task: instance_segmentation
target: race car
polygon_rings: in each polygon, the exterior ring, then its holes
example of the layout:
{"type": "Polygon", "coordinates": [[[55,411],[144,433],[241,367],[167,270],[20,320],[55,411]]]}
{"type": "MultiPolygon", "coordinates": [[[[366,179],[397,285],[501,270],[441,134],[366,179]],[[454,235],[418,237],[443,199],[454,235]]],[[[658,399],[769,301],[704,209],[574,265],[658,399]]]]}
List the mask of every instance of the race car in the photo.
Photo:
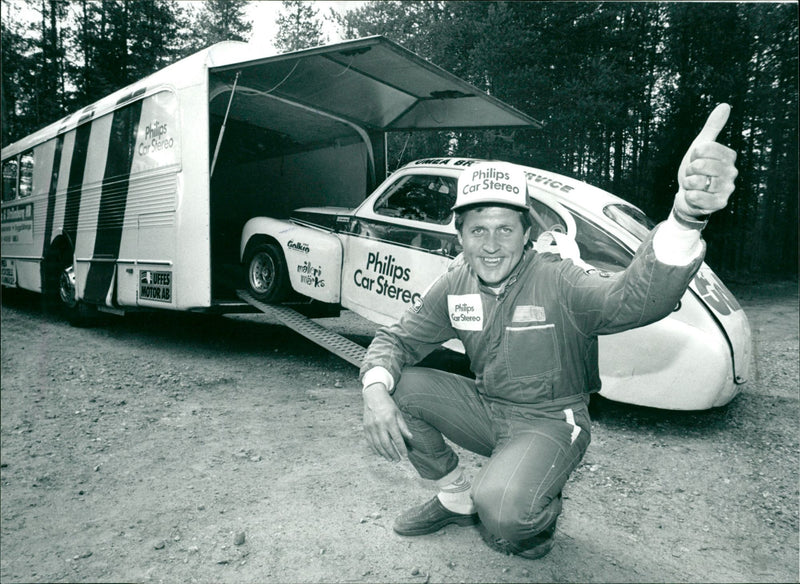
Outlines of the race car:
{"type": "MultiPolygon", "coordinates": [[[[297,208],[287,220],[265,217],[251,218],[243,228],[240,250],[251,294],[261,302],[280,303],[292,293],[350,310],[380,325],[391,324],[418,301],[426,289],[460,252],[452,211],[459,174],[479,160],[462,158],[433,158],[414,161],[394,172],[355,209],[337,207],[297,208]]],[[[699,410],[722,406],[731,401],[748,377],[752,339],[747,318],[736,299],[705,263],[670,316],[648,326],[599,338],[599,353],[602,388],[599,394],[611,400],[663,409],[699,410]]],[[[535,221],[531,236],[536,250],[557,252],[589,270],[621,271],[630,263],[635,251],[653,224],[639,208],[612,194],[572,178],[526,166],[531,212],[535,221]]],[[[449,348],[464,351],[457,341],[444,344],[449,348]]]]}

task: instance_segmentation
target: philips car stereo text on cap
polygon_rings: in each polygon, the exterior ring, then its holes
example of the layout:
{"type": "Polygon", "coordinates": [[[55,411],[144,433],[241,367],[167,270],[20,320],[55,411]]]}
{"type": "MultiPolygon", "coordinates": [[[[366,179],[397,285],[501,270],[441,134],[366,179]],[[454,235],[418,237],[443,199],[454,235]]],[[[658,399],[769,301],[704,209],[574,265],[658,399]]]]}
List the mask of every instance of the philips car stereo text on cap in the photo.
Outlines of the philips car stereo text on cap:
{"type": "Polygon", "coordinates": [[[468,206],[478,204],[492,204],[507,205],[524,210],[528,210],[527,199],[527,183],[524,170],[517,165],[501,162],[483,162],[467,168],[460,176],[458,182],[456,202],[452,209],[456,210],[468,206]]]}

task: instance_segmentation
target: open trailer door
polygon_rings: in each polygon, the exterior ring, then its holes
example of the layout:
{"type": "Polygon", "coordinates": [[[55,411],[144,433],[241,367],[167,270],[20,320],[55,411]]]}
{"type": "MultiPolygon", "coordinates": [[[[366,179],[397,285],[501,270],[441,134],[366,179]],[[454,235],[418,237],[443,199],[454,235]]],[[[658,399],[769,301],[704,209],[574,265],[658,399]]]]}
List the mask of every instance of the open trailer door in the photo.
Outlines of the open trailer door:
{"type": "Polygon", "coordinates": [[[276,132],[292,143],[321,146],[325,141],[352,138],[355,133],[367,144],[371,154],[370,171],[378,183],[382,180],[385,168],[383,133],[391,131],[498,128],[541,128],[541,123],[383,37],[378,36],[243,62],[210,66],[212,115],[223,116],[235,83],[237,88],[229,113],[229,120],[241,120],[276,132]]]}
{"type": "Polygon", "coordinates": [[[386,131],[500,128],[540,128],[539,122],[383,37],[372,37],[284,54],[242,61],[240,53],[209,64],[209,139],[211,166],[212,263],[227,263],[236,259],[238,237],[245,222],[254,215],[285,218],[297,207],[332,205],[355,208],[386,176],[386,131]]]}

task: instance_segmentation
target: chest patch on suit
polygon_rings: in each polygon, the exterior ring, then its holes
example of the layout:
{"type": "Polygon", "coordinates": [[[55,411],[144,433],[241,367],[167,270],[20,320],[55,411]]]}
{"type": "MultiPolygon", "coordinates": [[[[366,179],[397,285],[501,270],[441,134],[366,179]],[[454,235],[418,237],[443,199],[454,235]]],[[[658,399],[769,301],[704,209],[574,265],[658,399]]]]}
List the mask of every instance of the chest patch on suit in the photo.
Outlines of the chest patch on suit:
{"type": "Polygon", "coordinates": [[[544,307],[529,305],[519,305],[515,307],[512,319],[512,322],[544,322],[546,318],[544,307]]]}
{"type": "Polygon", "coordinates": [[[448,308],[451,325],[454,329],[461,330],[479,331],[483,329],[483,320],[484,322],[483,308],[480,294],[468,294],[464,295],[448,295],[448,308]]]}

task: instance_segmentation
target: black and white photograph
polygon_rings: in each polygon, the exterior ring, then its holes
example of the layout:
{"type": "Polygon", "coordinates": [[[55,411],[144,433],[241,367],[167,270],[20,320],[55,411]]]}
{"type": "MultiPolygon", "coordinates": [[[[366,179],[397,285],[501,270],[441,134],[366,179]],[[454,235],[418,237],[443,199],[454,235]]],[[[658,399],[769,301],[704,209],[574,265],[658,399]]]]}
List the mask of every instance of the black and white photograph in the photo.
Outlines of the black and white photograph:
{"type": "Polygon", "coordinates": [[[2,195],[0,210],[0,583],[103,582],[182,583],[800,582],[800,299],[798,283],[800,46],[797,1],[147,0],[0,0],[2,195]]]}

